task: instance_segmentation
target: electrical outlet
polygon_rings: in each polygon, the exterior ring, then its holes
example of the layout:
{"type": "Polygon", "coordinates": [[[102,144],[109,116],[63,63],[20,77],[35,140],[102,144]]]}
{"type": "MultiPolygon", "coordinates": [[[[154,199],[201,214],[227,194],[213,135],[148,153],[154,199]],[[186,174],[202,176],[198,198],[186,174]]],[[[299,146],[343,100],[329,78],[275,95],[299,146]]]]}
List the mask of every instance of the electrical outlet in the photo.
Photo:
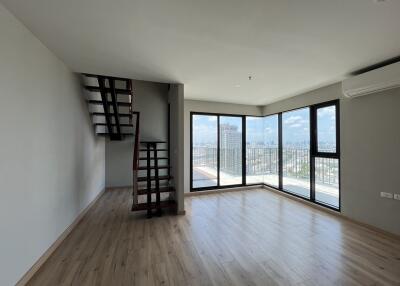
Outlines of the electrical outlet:
{"type": "Polygon", "coordinates": [[[393,194],[392,193],[382,192],[381,191],[380,196],[384,198],[393,199],[393,194]]]}
{"type": "Polygon", "coordinates": [[[400,194],[394,194],[394,199],[396,200],[400,200],[400,194]]]}

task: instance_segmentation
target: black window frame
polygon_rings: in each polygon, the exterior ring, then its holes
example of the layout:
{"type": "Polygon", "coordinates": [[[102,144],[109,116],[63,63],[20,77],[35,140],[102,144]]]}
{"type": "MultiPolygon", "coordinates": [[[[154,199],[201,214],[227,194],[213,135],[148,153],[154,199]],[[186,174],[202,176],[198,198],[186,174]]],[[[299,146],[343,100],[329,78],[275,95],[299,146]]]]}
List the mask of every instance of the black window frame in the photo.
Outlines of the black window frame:
{"type": "Polygon", "coordinates": [[[238,187],[259,185],[268,187],[296,197],[328,208],[340,212],[341,210],[341,181],[340,124],[340,100],[338,99],[311,105],[304,106],[270,114],[264,116],[250,115],[244,115],[220,113],[194,112],[190,112],[190,191],[192,192],[216,189],[220,189],[238,187]],[[298,110],[306,108],[309,108],[310,120],[310,197],[304,197],[288,191],[283,188],[283,148],[282,115],[287,112],[298,110]],[[254,117],[263,118],[278,115],[278,135],[279,178],[279,188],[263,183],[246,184],[246,168],[247,164],[246,151],[246,117],[254,117]],[[197,188],[193,188],[193,115],[208,115],[217,116],[218,124],[217,123],[218,131],[218,160],[217,164],[218,168],[217,172],[218,176],[217,186],[197,188]],[[242,184],[220,186],[220,166],[219,168],[220,160],[219,156],[220,142],[220,127],[219,120],[220,116],[242,117],[242,184]],[[338,186],[339,196],[338,201],[339,205],[337,207],[315,200],[315,158],[328,158],[337,159],[339,168],[338,173],[338,186]],[[317,150],[318,146],[317,111],[321,108],[328,107],[335,106],[336,126],[336,152],[320,152],[317,150]]]}
{"type": "Polygon", "coordinates": [[[191,111],[190,114],[190,192],[204,191],[209,190],[218,189],[222,189],[239,187],[250,186],[246,184],[246,158],[245,154],[246,150],[245,142],[246,134],[246,115],[231,114],[225,113],[217,113],[199,112],[195,112],[191,111]],[[217,116],[217,185],[215,186],[195,188],[193,186],[193,116],[196,115],[213,116],[217,116]],[[224,185],[221,186],[220,181],[220,117],[236,117],[241,118],[242,130],[242,184],[224,185]]]}

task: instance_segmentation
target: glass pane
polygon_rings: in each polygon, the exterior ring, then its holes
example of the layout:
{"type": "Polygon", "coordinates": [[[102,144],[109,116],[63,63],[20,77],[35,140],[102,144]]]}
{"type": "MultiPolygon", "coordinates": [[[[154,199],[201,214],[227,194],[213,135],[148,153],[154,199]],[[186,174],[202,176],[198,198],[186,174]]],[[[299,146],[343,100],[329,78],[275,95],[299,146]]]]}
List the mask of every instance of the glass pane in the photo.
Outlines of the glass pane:
{"type": "Polygon", "coordinates": [[[336,106],[332,105],[334,106],[330,106],[317,109],[317,136],[318,140],[317,144],[318,148],[318,152],[325,152],[336,153],[336,106]]]}
{"type": "Polygon", "coordinates": [[[193,164],[193,188],[197,188],[217,186],[217,139],[218,133],[217,120],[217,116],[201,115],[193,115],[192,131],[193,141],[192,151],[193,157],[192,156],[193,164]]]}
{"type": "Polygon", "coordinates": [[[264,142],[264,135],[263,131],[264,117],[246,117],[246,184],[252,184],[263,183],[264,167],[264,151],[265,147],[264,142]]]}
{"type": "Polygon", "coordinates": [[[339,207],[339,160],[330,158],[315,158],[315,200],[330,205],[337,208],[339,207]]]}
{"type": "Polygon", "coordinates": [[[283,160],[283,189],[298,195],[308,198],[310,197],[310,132],[309,128],[310,124],[310,116],[309,107],[288,112],[282,114],[283,160]]]}
{"type": "Polygon", "coordinates": [[[236,117],[220,116],[220,186],[242,184],[242,117],[236,117]]]}
{"type": "Polygon", "coordinates": [[[278,147],[279,143],[278,122],[278,115],[273,115],[264,118],[263,123],[263,129],[264,139],[263,146],[264,144],[263,157],[264,175],[263,182],[268,185],[279,187],[279,156],[278,147]]]}

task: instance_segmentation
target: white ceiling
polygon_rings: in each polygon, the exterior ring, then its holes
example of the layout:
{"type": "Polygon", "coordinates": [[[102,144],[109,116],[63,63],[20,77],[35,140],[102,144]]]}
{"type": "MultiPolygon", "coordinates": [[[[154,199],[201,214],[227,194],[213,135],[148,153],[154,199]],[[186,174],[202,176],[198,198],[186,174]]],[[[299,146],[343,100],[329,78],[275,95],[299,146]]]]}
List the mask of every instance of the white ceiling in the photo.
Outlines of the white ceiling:
{"type": "Polygon", "coordinates": [[[178,82],[185,84],[185,98],[204,100],[261,105],[269,103],[340,80],[354,70],[400,55],[400,0],[388,0],[378,4],[373,0],[184,0],[0,0],[12,12],[46,45],[74,71],[130,77],[137,79],[171,83],[178,82]],[[247,80],[249,75],[253,77],[252,81],[247,80]]]}

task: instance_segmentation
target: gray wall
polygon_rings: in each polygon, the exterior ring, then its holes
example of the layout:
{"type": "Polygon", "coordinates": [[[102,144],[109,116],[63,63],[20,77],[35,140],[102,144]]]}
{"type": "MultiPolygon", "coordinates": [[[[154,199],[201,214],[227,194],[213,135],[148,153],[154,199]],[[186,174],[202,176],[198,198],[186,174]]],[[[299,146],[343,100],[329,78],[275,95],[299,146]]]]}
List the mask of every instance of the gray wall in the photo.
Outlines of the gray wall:
{"type": "Polygon", "coordinates": [[[257,106],[234,104],[223,103],[202,101],[192,100],[185,100],[184,103],[184,192],[190,192],[190,127],[190,112],[198,112],[221,113],[230,114],[253,115],[257,115],[257,116],[262,114],[262,108],[257,106]]]}
{"type": "Polygon", "coordinates": [[[172,171],[171,173],[174,178],[173,181],[176,191],[176,200],[178,204],[178,212],[184,211],[184,141],[184,86],[181,84],[172,84],[168,96],[171,109],[171,161],[172,171]]]}
{"type": "Polygon", "coordinates": [[[340,84],[336,84],[263,107],[263,114],[270,114],[321,102],[340,98],[341,144],[341,190],[342,214],[358,221],[369,224],[393,233],[400,234],[400,201],[385,199],[380,197],[380,191],[400,193],[400,89],[392,90],[352,99],[345,98],[342,94],[340,84]]]}
{"type": "Polygon", "coordinates": [[[80,84],[76,76],[0,4],[0,34],[2,38],[0,48],[0,130],[1,134],[0,147],[0,266],[0,285],[14,285],[96,196],[104,187],[105,168],[104,141],[94,136],[86,105],[81,95],[80,84]]]}
{"type": "MultiPolygon", "coordinates": [[[[168,136],[168,84],[150,82],[133,80],[134,100],[133,106],[134,110],[140,112],[140,140],[149,139],[167,140],[168,136]]],[[[111,141],[107,140],[106,145],[106,187],[113,187],[132,186],[132,168],[133,156],[134,138],[130,137],[123,141],[111,141]]]]}

